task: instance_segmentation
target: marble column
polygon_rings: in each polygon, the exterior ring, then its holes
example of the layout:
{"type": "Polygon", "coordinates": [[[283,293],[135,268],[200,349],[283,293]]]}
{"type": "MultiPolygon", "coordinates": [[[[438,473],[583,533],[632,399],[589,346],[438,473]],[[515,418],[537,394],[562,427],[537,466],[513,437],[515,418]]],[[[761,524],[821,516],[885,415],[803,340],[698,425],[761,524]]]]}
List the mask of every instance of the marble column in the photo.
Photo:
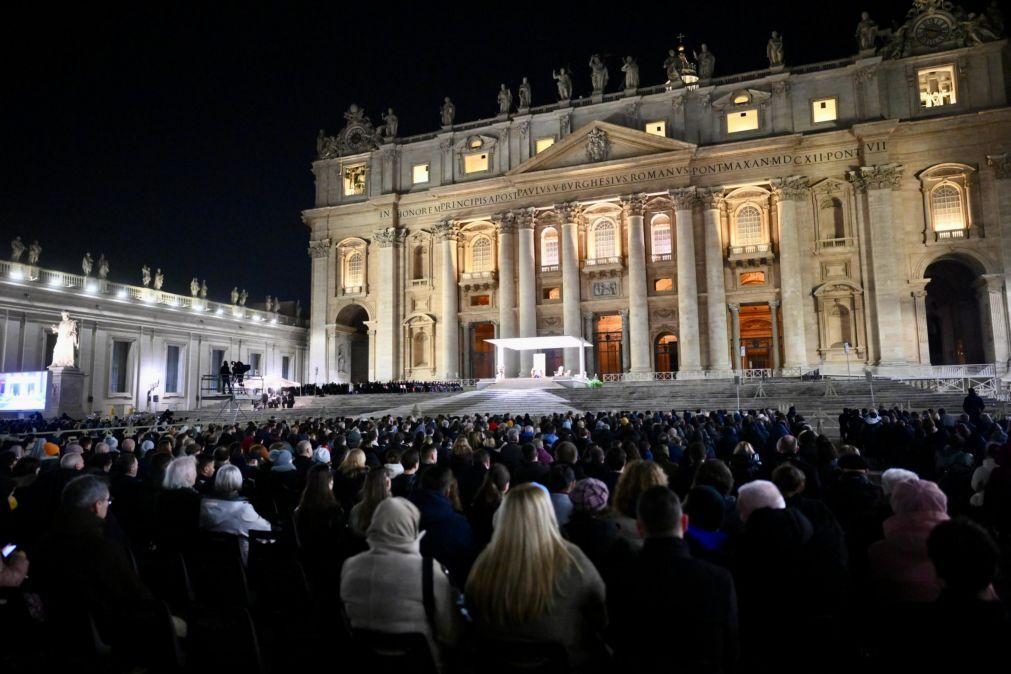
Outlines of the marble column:
{"type": "Polygon", "coordinates": [[[399,267],[397,261],[399,250],[405,239],[407,230],[403,228],[391,226],[374,232],[374,240],[379,248],[379,268],[385,271],[378,280],[377,306],[381,308],[374,318],[376,329],[375,377],[379,381],[387,381],[399,379],[401,375],[399,340],[401,330],[400,325],[400,312],[398,304],[400,279],[397,271],[399,267]]]}
{"type": "Polygon", "coordinates": [[[925,287],[929,281],[925,280],[919,283],[920,287],[914,288],[911,292],[914,303],[916,327],[918,362],[922,365],[930,365],[929,337],[928,332],[926,306],[925,302],[927,293],[925,287]]]}
{"type": "Polygon", "coordinates": [[[905,364],[905,332],[899,298],[898,279],[905,275],[900,268],[894,232],[897,228],[893,205],[893,191],[900,188],[903,166],[895,164],[865,166],[849,172],[848,177],[858,190],[858,198],[866,198],[870,249],[870,270],[874,285],[873,301],[875,306],[878,354],[880,359],[878,365],[884,366],[905,364]]]}
{"type": "Polygon", "coordinates": [[[979,283],[980,307],[980,313],[984,320],[989,319],[985,324],[988,329],[984,333],[984,337],[989,337],[985,343],[987,362],[993,362],[1003,364],[1008,362],[1009,355],[1008,338],[1008,326],[1004,295],[1004,274],[986,274],[981,277],[979,283]]]}
{"type": "Polygon", "coordinates": [[[439,364],[437,371],[439,377],[448,379],[457,378],[460,369],[459,362],[460,355],[459,334],[459,295],[457,265],[457,250],[458,228],[455,223],[444,221],[433,228],[436,240],[440,242],[441,256],[441,278],[439,279],[442,317],[439,364]]]}
{"type": "Polygon", "coordinates": [[[629,336],[630,334],[630,311],[622,309],[619,313],[621,319],[622,329],[622,371],[625,372],[629,370],[629,364],[631,356],[631,348],[629,336]]]}
{"type": "Polygon", "coordinates": [[[473,378],[474,375],[472,367],[471,348],[473,337],[473,328],[471,323],[466,323],[461,326],[462,330],[463,345],[462,352],[463,357],[462,374],[464,378],[473,378]]]}
{"type": "Polygon", "coordinates": [[[722,187],[698,191],[703,206],[705,234],[704,244],[705,252],[708,330],[709,340],[709,357],[708,368],[717,371],[730,371],[731,364],[727,346],[728,341],[724,265],[724,251],[722,237],[722,216],[725,206],[722,187]]]}
{"type": "MultiPolygon", "coordinates": [[[[578,224],[581,208],[577,203],[563,205],[560,210],[563,218],[561,245],[563,312],[563,334],[567,336],[581,336],[580,312],[580,281],[578,231],[578,224]]],[[[567,347],[564,351],[564,369],[579,373],[579,349],[567,347]]]]}
{"type": "Polygon", "coordinates": [[[695,188],[680,188],[670,192],[675,211],[677,274],[678,319],[679,371],[701,371],[701,358],[699,340],[698,302],[694,238],[693,207],[697,199],[695,188]]]}
{"type": "Polygon", "coordinates": [[[594,346],[588,348],[586,359],[587,374],[592,375],[597,372],[597,367],[596,352],[594,340],[594,316],[593,312],[583,313],[583,321],[584,325],[583,332],[584,338],[594,346]]]}
{"type": "MultiPolygon", "coordinates": [[[[1011,156],[1006,153],[997,155],[987,155],[988,166],[992,169],[996,195],[998,221],[997,225],[1000,231],[1005,232],[1011,227],[1011,156]]],[[[1003,264],[1005,287],[1011,277],[1011,236],[1001,236],[1001,259],[1003,264]]],[[[1005,315],[1011,316],[1011,293],[1005,292],[1005,315]]],[[[1007,348],[1011,351],[1011,344],[1007,348]]]]}
{"type": "Polygon", "coordinates": [[[310,324],[309,342],[310,360],[308,371],[308,380],[313,383],[322,384],[333,380],[327,370],[327,329],[326,325],[328,302],[328,269],[332,252],[331,240],[327,238],[310,242],[308,253],[311,258],[311,281],[310,324]]]}
{"type": "Polygon", "coordinates": [[[772,353],[772,368],[777,371],[781,368],[779,336],[778,313],[780,304],[778,299],[774,299],[769,302],[771,325],[772,353]]]}
{"type": "Polygon", "coordinates": [[[628,230],[629,330],[622,339],[629,341],[629,359],[624,362],[631,372],[644,373],[651,371],[649,340],[649,315],[648,308],[644,232],[643,225],[645,205],[643,195],[634,195],[622,202],[628,230]]]}
{"type": "MultiPolygon", "coordinates": [[[[498,294],[500,333],[501,338],[517,338],[516,293],[515,273],[516,269],[515,250],[515,217],[511,212],[496,218],[498,250],[498,294]]],[[[504,353],[503,366],[507,376],[514,376],[519,366],[518,356],[519,352],[506,349],[504,353]]]]}
{"type": "Polygon", "coordinates": [[[732,346],[734,370],[739,372],[742,368],[741,349],[740,321],[739,314],[740,306],[737,304],[728,304],[731,313],[732,327],[732,346]]]}
{"type": "Polygon", "coordinates": [[[806,353],[805,316],[812,307],[808,306],[802,283],[802,253],[799,238],[799,210],[809,194],[806,177],[795,176],[773,180],[773,194],[779,227],[780,291],[783,313],[783,328],[785,347],[785,368],[805,368],[807,364],[806,353]]]}
{"type": "MultiPolygon", "coordinates": [[[[536,312],[537,305],[536,290],[534,232],[534,222],[531,211],[514,211],[516,225],[519,279],[518,278],[519,337],[535,337],[537,333],[536,312]]],[[[519,372],[506,372],[506,376],[528,376],[533,365],[533,351],[521,351],[520,356],[519,372]]]]}

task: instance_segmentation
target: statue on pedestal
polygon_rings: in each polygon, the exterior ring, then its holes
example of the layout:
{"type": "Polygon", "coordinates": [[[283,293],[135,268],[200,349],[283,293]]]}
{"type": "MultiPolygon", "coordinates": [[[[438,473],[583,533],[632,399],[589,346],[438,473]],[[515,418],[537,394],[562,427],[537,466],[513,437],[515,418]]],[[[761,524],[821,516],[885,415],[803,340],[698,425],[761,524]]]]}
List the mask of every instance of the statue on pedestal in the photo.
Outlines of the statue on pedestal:
{"type": "Polygon", "coordinates": [[[265,312],[271,312],[273,308],[273,300],[271,295],[267,295],[265,302],[265,312]]]}
{"type": "Polygon", "coordinates": [[[609,77],[608,69],[598,54],[593,54],[589,62],[591,70],[591,79],[593,94],[602,94],[607,84],[609,77]]]}
{"type": "Polygon", "coordinates": [[[150,286],[151,282],[151,270],[146,264],[142,266],[141,272],[142,280],[142,286],[146,287],[150,286]]]}
{"type": "Polygon", "coordinates": [[[85,277],[89,276],[93,268],[93,259],[90,254],[90,252],[86,252],[85,256],[82,259],[82,270],[85,277]]]}
{"type": "Polygon", "coordinates": [[[337,352],[337,368],[339,373],[345,373],[346,359],[344,352],[344,344],[339,344],[337,352]]]}
{"type": "Polygon", "coordinates": [[[525,109],[530,107],[532,99],[532,88],[527,77],[523,77],[522,82],[519,86],[518,92],[519,106],[520,109],[525,109]]]}
{"type": "Polygon", "coordinates": [[[238,301],[239,305],[245,307],[248,296],[247,290],[243,289],[240,294],[238,301]]]}
{"type": "Polygon", "coordinates": [[[679,60],[676,51],[673,49],[669,49],[668,56],[664,61],[663,65],[667,79],[666,84],[671,87],[679,78],[678,70],[679,60]]]}
{"type": "Polygon", "coordinates": [[[497,96],[497,100],[499,107],[499,114],[507,114],[511,111],[513,97],[511,92],[504,83],[500,84],[500,89],[497,96]]]}
{"type": "Polygon", "coordinates": [[[53,359],[50,367],[75,367],[75,349],[79,346],[77,322],[70,318],[68,311],[61,311],[62,321],[57,325],[52,325],[50,329],[57,337],[53,353],[53,359]]]}
{"type": "Polygon", "coordinates": [[[777,31],[772,31],[771,36],[767,44],[767,55],[770,67],[784,66],[784,51],[783,40],[777,31]]]}
{"type": "Polygon", "coordinates": [[[103,252],[100,256],[98,263],[97,275],[100,280],[106,280],[110,269],[109,263],[103,252]]]}
{"type": "Polygon", "coordinates": [[[155,275],[153,285],[155,290],[161,290],[164,282],[164,275],[160,268],[158,268],[155,275]]]}
{"type": "Polygon", "coordinates": [[[455,118],[455,106],[448,96],[444,98],[444,102],[441,108],[441,120],[442,126],[447,127],[452,126],[455,118]]]}
{"type": "Polygon", "coordinates": [[[21,240],[21,236],[16,236],[11,242],[11,262],[19,262],[25,251],[25,247],[21,240]]]}
{"type": "Polygon", "coordinates": [[[192,297],[197,297],[200,290],[200,286],[199,281],[196,277],[192,277],[190,284],[190,291],[192,297]]]}
{"type": "Polygon", "coordinates": [[[234,286],[230,294],[231,303],[234,305],[238,303],[239,297],[239,293],[238,288],[234,286]]]}
{"type": "Polygon", "coordinates": [[[700,52],[695,53],[695,57],[698,65],[698,74],[701,80],[707,80],[713,77],[715,66],[715,57],[713,53],[709,51],[707,46],[704,42],[700,48],[700,52]]]}
{"type": "Polygon", "coordinates": [[[557,82],[558,93],[560,101],[567,101],[571,99],[572,93],[572,85],[571,78],[565,67],[562,67],[557,73],[552,69],[552,76],[557,82]]]}
{"type": "Polygon", "coordinates": [[[396,137],[398,128],[398,119],[392,108],[388,108],[388,112],[381,115],[385,125],[383,128],[383,135],[387,138],[392,138],[396,137]]]}
{"type": "Polygon", "coordinates": [[[296,321],[300,321],[302,316],[302,310],[303,312],[302,306],[300,300],[297,300],[295,307],[295,315],[296,321]]]}
{"type": "Polygon", "coordinates": [[[867,11],[861,12],[861,19],[857,26],[855,36],[857,40],[859,51],[865,51],[875,49],[878,30],[877,24],[869,15],[867,11]]]}
{"type": "Polygon", "coordinates": [[[624,88],[627,90],[636,90],[639,86],[639,67],[633,56],[626,56],[621,69],[625,74],[625,81],[624,88]]]}
{"type": "Polygon", "coordinates": [[[208,289],[206,281],[205,279],[201,284],[200,288],[199,295],[201,299],[207,299],[208,289]]]}
{"type": "Polygon", "coordinates": [[[32,266],[37,264],[41,254],[42,248],[36,239],[29,247],[28,254],[27,263],[32,266]]]}

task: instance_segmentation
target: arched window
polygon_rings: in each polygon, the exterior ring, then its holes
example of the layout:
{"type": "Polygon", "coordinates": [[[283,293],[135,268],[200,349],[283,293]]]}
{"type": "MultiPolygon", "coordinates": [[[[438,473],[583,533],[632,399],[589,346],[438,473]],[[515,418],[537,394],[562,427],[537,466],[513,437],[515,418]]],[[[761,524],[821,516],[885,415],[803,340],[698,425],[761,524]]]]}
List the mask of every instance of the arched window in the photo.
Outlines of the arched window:
{"type": "Polygon", "coordinates": [[[491,242],[489,238],[483,236],[476,239],[472,245],[471,253],[472,257],[472,272],[480,272],[491,271],[493,267],[492,263],[491,242]]]}
{"type": "Polygon", "coordinates": [[[737,212],[736,219],[736,245],[741,246],[753,245],[763,243],[761,215],[759,209],[751,205],[746,205],[737,212]]]}
{"type": "Polygon", "coordinates": [[[346,273],[344,279],[344,287],[357,287],[363,285],[363,257],[362,253],[356,251],[351,253],[347,258],[346,263],[346,273]]]}
{"type": "Polygon", "coordinates": [[[412,255],[412,264],[413,268],[412,279],[417,280],[425,279],[427,277],[426,260],[426,253],[424,245],[418,245],[414,247],[412,255]]]}
{"type": "Polygon", "coordinates": [[[616,257],[616,243],[615,228],[614,223],[608,220],[599,220],[594,227],[594,257],[597,259],[616,257]]]}
{"type": "Polygon", "coordinates": [[[557,230],[553,227],[546,227],[541,234],[541,266],[557,266],[559,263],[559,242],[557,230]]]}
{"type": "Polygon", "coordinates": [[[651,248],[654,261],[661,260],[669,260],[672,252],[672,242],[670,218],[666,215],[656,215],[651,222],[651,248]]]}
{"type": "Polygon", "coordinates": [[[962,193],[955,185],[948,183],[942,183],[932,190],[930,200],[935,231],[945,231],[966,229],[962,201],[962,193]]]}
{"type": "Polygon", "coordinates": [[[672,372],[677,370],[677,337],[669,333],[663,333],[656,338],[654,345],[654,367],[656,372],[672,372]]]}

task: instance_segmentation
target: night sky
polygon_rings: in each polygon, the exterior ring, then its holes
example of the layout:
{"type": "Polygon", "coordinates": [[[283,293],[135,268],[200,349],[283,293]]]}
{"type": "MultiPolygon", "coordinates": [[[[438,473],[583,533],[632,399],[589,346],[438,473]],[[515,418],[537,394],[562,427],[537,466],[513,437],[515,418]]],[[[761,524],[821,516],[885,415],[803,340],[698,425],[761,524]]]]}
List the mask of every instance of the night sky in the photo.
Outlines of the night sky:
{"type": "MultiPolygon", "coordinates": [[[[636,55],[643,87],[663,83],[663,58],[682,32],[690,49],[705,41],[716,56],[716,76],[766,67],[765,46],[771,29],[783,33],[787,66],[839,58],[855,53],[854,33],[861,5],[770,1],[744,3],[653,3],[605,3],[606,9],[517,3],[490,12],[474,3],[461,10],[440,3],[415,3],[412,10],[378,3],[356,10],[347,2],[262,4],[201,3],[188,7],[103,8],[87,2],[68,10],[49,3],[22,4],[0,29],[3,80],[0,209],[0,255],[9,255],[8,241],[17,234],[43,244],[42,266],[78,272],[83,252],[110,257],[111,280],[139,284],[142,263],[165,270],[167,290],[187,294],[191,276],[207,278],[211,299],[226,300],[232,285],[248,288],[252,305],[268,294],[309,303],[308,235],[299,212],[313,205],[312,162],[318,128],[339,132],[347,105],[356,101],[378,125],[380,112],[392,106],[400,119],[400,136],[437,130],[442,97],[453,98],[458,123],[495,115],[498,84],[505,81],[514,92],[523,75],[531,79],[534,106],[556,100],[551,68],[568,67],[574,71],[574,97],[590,93],[588,57],[599,51],[611,69],[608,91],[622,87],[621,57],[636,55]]],[[[865,3],[882,27],[902,19],[910,0],[865,3]]]]}

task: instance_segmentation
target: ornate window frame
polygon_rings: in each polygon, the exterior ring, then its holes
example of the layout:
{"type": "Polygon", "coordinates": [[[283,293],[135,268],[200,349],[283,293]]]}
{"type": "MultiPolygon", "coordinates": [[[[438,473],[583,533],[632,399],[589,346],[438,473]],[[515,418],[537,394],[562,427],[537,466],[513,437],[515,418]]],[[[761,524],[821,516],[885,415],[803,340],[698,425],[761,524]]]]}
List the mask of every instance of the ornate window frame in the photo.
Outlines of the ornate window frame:
{"type": "Polygon", "coordinates": [[[432,283],[433,260],[432,237],[426,232],[417,232],[409,237],[407,246],[409,282],[411,287],[430,287],[432,283]],[[423,250],[421,275],[416,274],[417,268],[415,253],[419,248],[423,250]]]}
{"type": "Polygon", "coordinates": [[[337,295],[344,297],[365,296],[368,292],[368,245],[365,240],[357,237],[353,237],[342,240],[336,247],[337,253],[336,267],[338,271],[337,295]],[[360,284],[348,285],[348,268],[352,257],[357,254],[361,256],[361,262],[362,266],[360,284]]]}
{"type": "Polygon", "coordinates": [[[848,312],[848,326],[850,338],[850,356],[855,364],[863,361],[867,355],[863,292],[862,288],[854,282],[844,279],[836,279],[824,283],[813,291],[817,316],[818,334],[818,351],[821,358],[827,361],[843,362],[848,358],[845,349],[842,345],[829,344],[830,315],[833,308],[839,305],[848,312]]]}
{"type": "Polygon", "coordinates": [[[768,108],[772,95],[768,92],[752,89],[737,89],[712,102],[712,108],[718,112],[720,117],[719,127],[724,140],[756,137],[765,134],[768,123],[768,108]],[[754,110],[756,114],[757,128],[730,132],[728,121],[731,114],[744,112],[754,110]]]}
{"type": "Polygon", "coordinates": [[[737,264],[762,264],[773,260],[771,232],[771,192],[761,187],[752,185],[738,188],[725,195],[726,210],[728,217],[729,242],[727,260],[737,264]],[[757,209],[759,213],[761,233],[760,241],[755,243],[742,242],[739,232],[738,218],[742,210],[749,207],[757,209]]]}
{"type": "Polygon", "coordinates": [[[426,313],[414,313],[402,321],[403,339],[403,361],[405,365],[405,369],[409,376],[414,372],[434,372],[436,367],[436,326],[438,322],[433,314],[426,313]],[[416,337],[420,334],[424,334],[424,354],[415,354],[416,342],[416,337]],[[423,357],[423,362],[416,365],[415,360],[418,355],[423,357]]]}
{"type": "Polygon", "coordinates": [[[815,228],[815,254],[849,251],[856,247],[858,239],[855,224],[852,186],[847,182],[828,177],[814,185],[810,190],[812,210],[815,228]],[[825,204],[830,200],[838,200],[842,209],[843,227],[843,237],[837,237],[834,230],[835,222],[827,222],[823,214],[825,204]]]}
{"type": "Polygon", "coordinates": [[[588,230],[588,252],[587,259],[597,261],[608,260],[615,258],[620,261],[623,253],[622,248],[622,232],[620,224],[616,219],[610,216],[601,215],[593,219],[589,225],[588,230]],[[605,226],[609,226],[613,234],[613,248],[611,255],[601,255],[598,251],[598,234],[605,226]]]}
{"type": "Polygon", "coordinates": [[[481,179],[497,173],[497,148],[498,138],[485,134],[473,134],[466,137],[457,142],[453,146],[457,164],[457,170],[456,174],[459,180],[468,180],[481,179]],[[487,169],[478,171],[466,172],[465,167],[465,157],[476,154],[487,154],[487,169]]]}
{"type": "Polygon", "coordinates": [[[945,244],[973,238],[983,238],[985,233],[981,224],[973,217],[975,180],[976,168],[965,164],[949,162],[931,166],[917,175],[921,183],[924,211],[924,224],[923,239],[926,244],[945,244]],[[936,230],[933,198],[937,191],[943,187],[951,187],[959,193],[964,227],[957,229],[936,230]]]}
{"type": "Polygon", "coordinates": [[[490,291],[497,287],[498,243],[498,234],[495,226],[491,221],[483,219],[473,221],[461,226],[459,239],[458,258],[461,262],[460,269],[460,286],[464,291],[479,290],[490,291]],[[489,247],[489,267],[478,272],[474,265],[474,247],[477,242],[483,240],[487,240],[489,247]]]}
{"type": "Polygon", "coordinates": [[[539,236],[540,272],[547,272],[558,271],[560,267],[560,233],[557,227],[553,225],[547,225],[539,232],[539,236]],[[554,255],[553,259],[547,256],[547,239],[549,233],[554,235],[554,255]]]}
{"type": "Polygon", "coordinates": [[[649,239],[650,245],[651,261],[655,263],[668,263],[673,261],[674,247],[674,242],[673,219],[668,213],[660,212],[651,215],[650,220],[649,239]],[[667,250],[658,252],[657,241],[657,233],[664,228],[667,230],[667,250]],[[659,221],[664,218],[666,222],[659,221]]]}

